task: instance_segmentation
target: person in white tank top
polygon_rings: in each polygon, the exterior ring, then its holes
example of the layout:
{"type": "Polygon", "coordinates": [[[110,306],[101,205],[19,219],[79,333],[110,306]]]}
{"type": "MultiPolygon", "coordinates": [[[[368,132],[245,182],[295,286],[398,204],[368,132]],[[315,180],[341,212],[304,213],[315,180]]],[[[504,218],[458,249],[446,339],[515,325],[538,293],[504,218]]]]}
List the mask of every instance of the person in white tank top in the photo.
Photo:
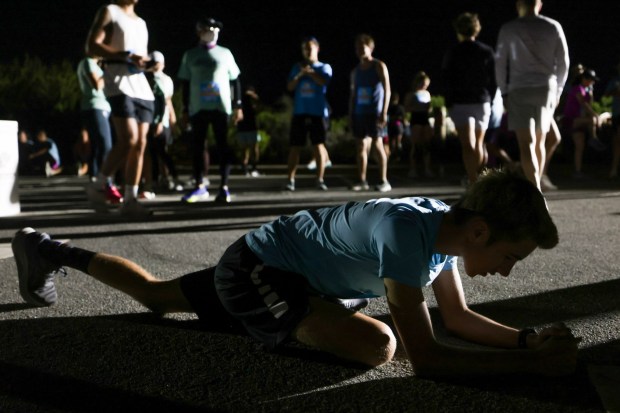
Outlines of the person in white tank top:
{"type": "Polygon", "coordinates": [[[154,97],[150,86],[143,72],[152,69],[149,64],[148,47],[148,32],[145,21],[135,14],[134,6],[139,0],[116,0],[112,4],[101,7],[90,29],[86,44],[87,53],[102,57],[105,63],[104,76],[105,83],[104,92],[112,107],[112,122],[117,135],[117,141],[105,161],[96,183],[87,189],[89,197],[95,204],[96,209],[109,203],[122,203],[121,213],[132,216],[144,216],[149,214],[148,210],[138,202],[137,198],[139,181],[141,177],[143,158],[149,126],[153,118],[154,97]],[[113,184],[112,178],[117,170],[123,166],[124,161],[125,190],[122,195],[113,184]]]}

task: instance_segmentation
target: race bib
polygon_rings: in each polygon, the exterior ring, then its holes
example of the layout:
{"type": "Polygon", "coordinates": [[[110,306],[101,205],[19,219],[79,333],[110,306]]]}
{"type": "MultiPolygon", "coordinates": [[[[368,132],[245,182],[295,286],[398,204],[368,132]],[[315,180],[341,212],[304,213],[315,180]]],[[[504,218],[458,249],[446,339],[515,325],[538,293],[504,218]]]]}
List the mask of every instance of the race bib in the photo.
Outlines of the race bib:
{"type": "Polygon", "coordinates": [[[220,90],[218,85],[214,82],[205,82],[200,84],[200,101],[203,103],[212,103],[220,101],[220,90]]]}
{"type": "Polygon", "coordinates": [[[305,98],[310,98],[308,99],[314,98],[315,94],[314,89],[310,81],[305,81],[301,84],[300,89],[300,97],[305,98]]]}
{"type": "Polygon", "coordinates": [[[357,105],[369,105],[371,104],[373,100],[373,96],[372,89],[371,87],[358,87],[357,92],[357,97],[356,101],[357,105]]]}

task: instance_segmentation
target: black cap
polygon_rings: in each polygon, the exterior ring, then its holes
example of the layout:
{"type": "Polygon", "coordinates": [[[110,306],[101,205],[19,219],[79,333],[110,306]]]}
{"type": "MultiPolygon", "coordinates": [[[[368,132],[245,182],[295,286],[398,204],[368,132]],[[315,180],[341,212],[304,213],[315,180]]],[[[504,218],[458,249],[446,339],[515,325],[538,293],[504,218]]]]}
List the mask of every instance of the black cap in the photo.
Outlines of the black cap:
{"type": "Polygon", "coordinates": [[[199,20],[196,24],[196,28],[197,30],[201,30],[213,27],[218,28],[221,30],[223,27],[223,23],[215,19],[210,17],[206,17],[199,20]]]}
{"type": "Polygon", "coordinates": [[[596,81],[597,83],[600,79],[596,74],[594,70],[590,69],[585,69],[582,75],[582,77],[585,79],[590,79],[596,81]]]}

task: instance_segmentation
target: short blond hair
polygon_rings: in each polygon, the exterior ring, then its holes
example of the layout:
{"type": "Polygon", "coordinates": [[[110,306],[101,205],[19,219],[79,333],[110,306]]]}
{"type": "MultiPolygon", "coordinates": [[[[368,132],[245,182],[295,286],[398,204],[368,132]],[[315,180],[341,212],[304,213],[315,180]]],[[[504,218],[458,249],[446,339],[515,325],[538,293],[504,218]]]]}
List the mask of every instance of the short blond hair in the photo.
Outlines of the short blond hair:
{"type": "Polygon", "coordinates": [[[489,226],[491,234],[489,244],[498,241],[517,242],[528,239],[533,240],[541,249],[551,249],[559,243],[558,230],[550,215],[544,196],[537,187],[521,175],[507,170],[485,170],[477,181],[469,187],[461,199],[452,207],[451,211],[454,215],[456,224],[460,226],[473,217],[482,217],[489,226]]]}

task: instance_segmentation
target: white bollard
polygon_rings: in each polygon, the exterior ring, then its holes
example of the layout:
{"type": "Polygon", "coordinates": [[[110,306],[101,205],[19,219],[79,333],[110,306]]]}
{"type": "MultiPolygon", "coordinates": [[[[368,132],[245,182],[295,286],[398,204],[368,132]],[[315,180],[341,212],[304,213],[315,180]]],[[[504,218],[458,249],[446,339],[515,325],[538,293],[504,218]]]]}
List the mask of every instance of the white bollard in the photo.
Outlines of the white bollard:
{"type": "Polygon", "coordinates": [[[0,216],[8,216],[20,214],[20,208],[18,188],[17,173],[19,160],[18,143],[18,123],[15,121],[0,121],[0,216]]]}

